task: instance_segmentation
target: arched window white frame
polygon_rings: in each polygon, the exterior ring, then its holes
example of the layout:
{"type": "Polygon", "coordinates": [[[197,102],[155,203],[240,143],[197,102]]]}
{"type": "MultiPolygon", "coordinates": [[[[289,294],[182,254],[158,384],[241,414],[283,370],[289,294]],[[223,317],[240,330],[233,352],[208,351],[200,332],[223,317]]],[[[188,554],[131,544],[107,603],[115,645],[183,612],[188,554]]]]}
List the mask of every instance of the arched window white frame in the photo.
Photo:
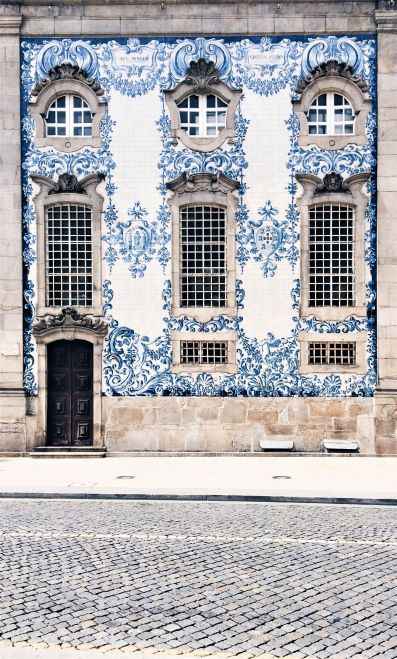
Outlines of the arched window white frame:
{"type": "Polygon", "coordinates": [[[180,127],[191,137],[213,138],[219,135],[220,131],[226,127],[226,117],[228,104],[218,96],[212,93],[210,94],[192,94],[186,97],[177,103],[179,111],[180,123],[180,127]]]}
{"type": "Polygon", "coordinates": [[[80,96],[75,94],[65,94],[56,98],[49,106],[45,117],[46,129],[46,136],[69,137],[92,137],[92,126],[93,114],[86,100],[80,96]]]}
{"type": "Polygon", "coordinates": [[[308,129],[309,135],[328,135],[332,136],[341,135],[354,135],[355,121],[355,115],[353,107],[347,98],[342,94],[335,92],[324,92],[316,97],[313,101],[307,114],[308,129]]]}

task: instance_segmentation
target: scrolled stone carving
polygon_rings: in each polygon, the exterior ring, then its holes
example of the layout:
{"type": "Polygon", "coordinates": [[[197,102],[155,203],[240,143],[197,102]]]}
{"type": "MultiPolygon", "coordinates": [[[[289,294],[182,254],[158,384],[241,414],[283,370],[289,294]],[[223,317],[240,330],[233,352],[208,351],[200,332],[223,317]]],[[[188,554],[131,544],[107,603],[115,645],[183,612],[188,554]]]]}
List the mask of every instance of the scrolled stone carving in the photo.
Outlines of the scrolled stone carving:
{"type": "Polygon", "coordinates": [[[314,194],[333,193],[344,192],[348,191],[348,190],[341,175],[335,172],[330,172],[324,176],[322,183],[316,187],[314,194]]]}
{"type": "Polygon", "coordinates": [[[81,329],[92,332],[101,336],[106,336],[108,329],[108,323],[105,318],[88,314],[81,314],[77,309],[70,307],[66,307],[58,314],[47,314],[41,317],[36,318],[33,322],[33,335],[40,336],[59,328],[70,329],[81,329]]]}
{"type": "Polygon", "coordinates": [[[296,92],[300,97],[308,86],[319,79],[331,76],[336,76],[345,78],[357,85],[364,94],[368,94],[368,86],[365,80],[355,72],[352,66],[344,62],[339,62],[336,60],[329,60],[329,61],[321,63],[313,70],[307,73],[305,77],[299,80],[296,88],[296,92]]]}
{"type": "Polygon", "coordinates": [[[167,183],[167,188],[175,193],[179,195],[187,193],[204,192],[218,192],[223,194],[227,194],[239,188],[240,183],[221,173],[215,174],[205,173],[201,173],[190,175],[184,173],[176,179],[167,183]]]}
{"type": "Polygon", "coordinates": [[[45,87],[58,80],[76,80],[89,86],[94,91],[97,96],[101,96],[105,93],[95,78],[89,78],[86,72],[77,65],[69,63],[64,63],[54,67],[47,72],[45,78],[39,80],[36,84],[32,92],[32,96],[37,96],[45,87]]]}
{"type": "Polygon", "coordinates": [[[197,61],[191,61],[188,69],[186,73],[185,83],[191,85],[198,90],[203,91],[220,82],[219,72],[213,62],[205,60],[204,58],[201,58],[197,61]]]}
{"type": "Polygon", "coordinates": [[[61,193],[69,193],[86,194],[86,191],[75,175],[67,173],[62,173],[64,174],[59,175],[57,183],[54,186],[49,192],[49,195],[61,193]]]}

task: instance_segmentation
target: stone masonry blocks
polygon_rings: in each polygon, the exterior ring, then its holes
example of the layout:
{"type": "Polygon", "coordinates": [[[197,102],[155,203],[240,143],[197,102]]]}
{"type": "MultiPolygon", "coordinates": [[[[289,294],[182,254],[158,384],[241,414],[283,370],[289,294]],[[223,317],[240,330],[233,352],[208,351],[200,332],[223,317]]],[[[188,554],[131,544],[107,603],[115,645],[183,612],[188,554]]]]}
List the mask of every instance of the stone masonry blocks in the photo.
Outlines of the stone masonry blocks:
{"type": "Polygon", "coordinates": [[[194,451],[227,452],[261,452],[259,442],[266,438],[294,439],[296,450],[320,451],[323,439],[359,440],[362,454],[373,454],[375,450],[373,439],[373,398],[340,399],[310,398],[251,398],[241,397],[230,399],[210,397],[125,397],[113,398],[103,397],[105,444],[109,452],[128,451],[164,451],[171,452],[194,451]]]}

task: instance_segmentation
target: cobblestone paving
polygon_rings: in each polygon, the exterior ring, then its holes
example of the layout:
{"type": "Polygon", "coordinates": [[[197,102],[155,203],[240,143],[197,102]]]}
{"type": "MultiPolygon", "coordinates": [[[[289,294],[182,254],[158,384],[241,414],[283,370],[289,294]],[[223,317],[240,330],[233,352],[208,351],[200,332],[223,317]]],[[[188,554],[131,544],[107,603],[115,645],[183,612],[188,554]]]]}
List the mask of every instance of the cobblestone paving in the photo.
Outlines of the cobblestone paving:
{"type": "Polygon", "coordinates": [[[246,659],[258,656],[326,659],[397,658],[397,509],[384,507],[164,502],[26,501],[1,500],[0,511],[0,657],[8,644],[32,647],[121,649],[127,653],[138,652],[213,655],[246,659]]]}

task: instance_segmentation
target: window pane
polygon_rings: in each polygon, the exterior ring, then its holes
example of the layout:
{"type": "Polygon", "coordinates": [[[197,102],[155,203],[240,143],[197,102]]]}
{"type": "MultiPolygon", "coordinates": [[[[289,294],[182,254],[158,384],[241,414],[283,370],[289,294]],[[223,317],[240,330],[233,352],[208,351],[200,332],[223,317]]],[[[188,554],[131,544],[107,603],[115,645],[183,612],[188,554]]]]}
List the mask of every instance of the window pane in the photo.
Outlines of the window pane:
{"type": "Polygon", "coordinates": [[[181,256],[180,269],[181,275],[180,288],[181,307],[202,307],[206,306],[219,307],[226,306],[226,216],[223,208],[210,206],[185,206],[180,209],[180,252],[181,256]]]}
{"type": "Polygon", "coordinates": [[[353,236],[353,209],[349,206],[342,204],[320,204],[309,209],[309,306],[354,306],[354,287],[353,236]]]}
{"type": "Polygon", "coordinates": [[[92,306],[92,249],[91,226],[91,208],[83,205],[62,204],[49,207],[46,214],[46,299],[48,306],[65,306],[78,304],[84,306],[92,306]]]}

